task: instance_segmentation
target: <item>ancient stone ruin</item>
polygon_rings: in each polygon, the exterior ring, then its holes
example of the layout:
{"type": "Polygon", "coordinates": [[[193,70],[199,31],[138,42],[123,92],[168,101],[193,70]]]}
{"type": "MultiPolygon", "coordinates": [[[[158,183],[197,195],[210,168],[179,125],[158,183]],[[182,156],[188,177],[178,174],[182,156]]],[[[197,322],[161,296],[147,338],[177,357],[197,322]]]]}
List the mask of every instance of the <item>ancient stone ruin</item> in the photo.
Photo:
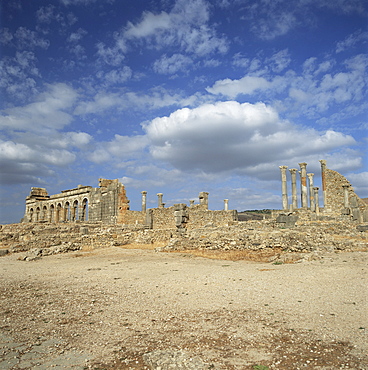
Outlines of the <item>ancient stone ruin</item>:
{"type": "MultiPolygon", "coordinates": [[[[311,219],[323,219],[323,217],[328,217],[336,219],[350,219],[359,223],[368,222],[368,207],[367,203],[357,196],[350,182],[343,176],[337,172],[327,168],[325,160],[320,160],[321,166],[322,188],[322,196],[323,206],[321,207],[320,202],[319,187],[314,186],[314,173],[307,173],[307,163],[299,163],[300,171],[295,168],[289,169],[291,180],[291,188],[292,192],[290,205],[289,202],[287,180],[287,166],[280,166],[282,185],[282,212],[290,214],[295,213],[308,214],[311,219]],[[297,171],[300,175],[300,192],[301,196],[300,203],[300,207],[298,207],[297,187],[297,171]]],[[[281,222],[287,222],[285,217],[280,217],[281,222]]]]}
{"type": "Polygon", "coordinates": [[[189,206],[185,204],[175,204],[174,206],[165,208],[162,193],[158,193],[158,208],[147,209],[147,192],[142,190],[142,211],[136,211],[130,210],[125,188],[118,180],[99,179],[99,188],[79,185],[76,189],[65,190],[58,194],[49,196],[45,188],[31,188],[30,194],[26,199],[26,209],[23,222],[40,223],[60,223],[80,221],[99,222],[106,224],[119,224],[152,229],[173,228],[178,230],[199,227],[209,224],[215,224],[221,226],[237,221],[237,212],[233,210],[228,210],[228,199],[224,201],[224,210],[214,211],[208,210],[208,192],[199,193],[199,205],[192,200],[189,206]]]}
{"type": "Polygon", "coordinates": [[[197,203],[191,199],[188,204],[180,203],[166,208],[162,193],[157,193],[157,208],[147,208],[147,191],[142,191],[142,207],[140,211],[130,210],[125,188],[118,180],[99,179],[99,187],[81,186],[50,196],[44,188],[32,188],[30,195],[26,199],[26,208],[23,222],[18,224],[2,225],[0,229],[0,256],[7,253],[26,252],[19,258],[27,261],[51,254],[82,250],[130,245],[136,248],[140,245],[146,245],[159,251],[187,251],[191,250],[211,252],[227,251],[249,256],[255,253],[271,262],[283,262],[318,258],[319,252],[344,251],[368,251],[368,204],[356,195],[349,181],[338,172],[328,169],[325,161],[321,160],[321,176],[322,180],[321,195],[313,180],[313,174],[307,172],[307,163],[300,163],[300,192],[297,191],[297,168],[290,169],[291,191],[290,199],[288,193],[288,175],[286,166],[281,166],[282,209],[273,211],[270,217],[258,220],[239,221],[237,210],[228,210],[228,200],[224,199],[224,210],[208,210],[208,192],[201,192],[197,203]]]}

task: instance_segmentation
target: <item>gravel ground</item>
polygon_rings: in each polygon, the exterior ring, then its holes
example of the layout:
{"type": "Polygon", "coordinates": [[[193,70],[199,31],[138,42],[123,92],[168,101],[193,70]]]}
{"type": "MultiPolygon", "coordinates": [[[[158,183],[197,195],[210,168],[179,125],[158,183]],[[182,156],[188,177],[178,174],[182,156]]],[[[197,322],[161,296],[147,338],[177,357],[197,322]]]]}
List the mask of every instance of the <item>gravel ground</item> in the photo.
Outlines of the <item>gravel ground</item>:
{"type": "Polygon", "coordinates": [[[0,369],[166,369],[368,369],[367,342],[368,315],[367,252],[327,253],[319,260],[293,264],[276,264],[239,261],[210,260],[179,253],[159,253],[148,250],[113,248],[49,256],[30,262],[17,260],[17,254],[0,257],[0,369]]]}

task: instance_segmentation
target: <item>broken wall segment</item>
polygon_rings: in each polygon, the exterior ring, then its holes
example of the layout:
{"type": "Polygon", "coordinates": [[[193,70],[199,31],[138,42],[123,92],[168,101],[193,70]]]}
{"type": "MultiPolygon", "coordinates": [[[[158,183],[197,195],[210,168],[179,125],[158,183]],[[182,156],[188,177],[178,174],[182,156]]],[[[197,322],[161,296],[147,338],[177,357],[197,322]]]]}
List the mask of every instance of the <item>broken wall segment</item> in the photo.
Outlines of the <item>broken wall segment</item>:
{"type": "Polygon", "coordinates": [[[26,199],[26,209],[23,221],[35,223],[48,222],[52,223],[67,222],[101,222],[105,224],[120,224],[135,228],[160,229],[176,228],[179,218],[178,211],[181,213],[180,229],[200,227],[206,224],[226,225],[237,220],[237,212],[228,210],[222,211],[208,211],[208,192],[200,192],[199,197],[199,204],[195,204],[191,200],[189,208],[185,205],[166,208],[163,202],[163,194],[158,192],[158,208],[147,209],[147,192],[142,190],[142,211],[131,211],[125,188],[118,180],[99,179],[99,188],[79,185],[76,189],[65,190],[58,194],[49,196],[45,188],[32,188],[30,194],[26,199]]]}
{"type": "MultiPolygon", "coordinates": [[[[361,222],[368,222],[368,206],[362,199],[358,197],[350,183],[344,176],[333,170],[327,168],[327,164],[325,160],[320,160],[321,168],[322,188],[324,203],[324,207],[320,209],[319,200],[319,187],[314,186],[313,173],[307,173],[307,162],[299,163],[300,168],[301,202],[301,207],[297,208],[296,175],[297,169],[290,169],[292,192],[292,201],[290,208],[290,212],[303,209],[312,212],[318,216],[322,213],[322,216],[333,217],[337,218],[342,216],[347,217],[354,221],[361,222]],[[307,177],[309,182],[309,187],[307,187],[307,177]],[[309,208],[308,205],[308,192],[309,194],[309,208]]],[[[285,213],[288,207],[287,190],[287,183],[286,172],[287,166],[279,166],[281,171],[282,191],[282,209],[285,213]]]]}

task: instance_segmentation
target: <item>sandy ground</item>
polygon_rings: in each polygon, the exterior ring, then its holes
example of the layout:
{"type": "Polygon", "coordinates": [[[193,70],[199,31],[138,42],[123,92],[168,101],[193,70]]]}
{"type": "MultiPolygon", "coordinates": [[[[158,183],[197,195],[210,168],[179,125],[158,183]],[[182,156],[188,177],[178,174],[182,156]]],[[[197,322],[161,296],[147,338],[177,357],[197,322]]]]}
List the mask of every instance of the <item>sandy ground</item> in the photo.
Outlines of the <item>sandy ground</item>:
{"type": "Polygon", "coordinates": [[[159,253],[149,250],[114,248],[50,256],[30,262],[17,260],[17,254],[0,257],[0,369],[40,369],[57,368],[80,369],[271,369],[368,369],[367,341],[368,315],[367,252],[331,253],[316,261],[279,265],[241,261],[211,260],[178,253],[159,253]]]}

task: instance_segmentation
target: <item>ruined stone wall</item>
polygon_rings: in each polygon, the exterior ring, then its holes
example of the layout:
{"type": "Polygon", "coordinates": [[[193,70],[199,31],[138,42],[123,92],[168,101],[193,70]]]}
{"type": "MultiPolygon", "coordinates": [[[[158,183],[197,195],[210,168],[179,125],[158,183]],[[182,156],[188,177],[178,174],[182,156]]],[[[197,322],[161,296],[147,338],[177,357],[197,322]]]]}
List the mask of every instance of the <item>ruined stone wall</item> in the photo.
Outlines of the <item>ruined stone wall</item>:
{"type": "Polygon", "coordinates": [[[200,205],[196,205],[189,208],[189,218],[187,228],[190,229],[198,228],[211,225],[212,226],[225,226],[230,225],[236,221],[237,221],[237,211],[233,210],[226,211],[220,210],[213,211],[211,210],[207,210],[204,206],[200,205]]]}
{"type": "Polygon", "coordinates": [[[146,223],[146,216],[145,212],[139,211],[133,211],[129,210],[123,213],[121,213],[122,217],[119,221],[119,223],[125,225],[123,226],[140,227],[145,227],[146,223]]]}
{"type": "Polygon", "coordinates": [[[363,221],[366,217],[364,216],[368,207],[364,201],[356,195],[353,188],[348,180],[342,175],[335,171],[330,169],[326,169],[325,172],[326,192],[325,193],[326,198],[325,201],[325,214],[337,216],[349,212],[353,215],[354,209],[359,209],[361,216],[362,220],[357,221],[363,221]],[[345,209],[344,198],[344,186],[348,186],[347,190],[348,192],[348,200],[350,211],[345,209]]]}
{"type": "Polygon", "coordinates": [[[152,211],[152,221],[153,221],[152,225],[153,229],[174,229],[176,228],[175,223],[174,211],[174,207],[170,207],[166,208],[155,208],[148,211],[152,211]]]}
{"type": "Polygon", "coordinates": [[[102,179],[100,182],[100,187],[92,190],[90,194],[89,202],[89,221],[93,222],[100,221],[107,224],[120,223],[122,222],[126,213],[129,209],[129,201],[126,196],[126,192],[124,186],[117,180],[108,180],[102,179]]]}

